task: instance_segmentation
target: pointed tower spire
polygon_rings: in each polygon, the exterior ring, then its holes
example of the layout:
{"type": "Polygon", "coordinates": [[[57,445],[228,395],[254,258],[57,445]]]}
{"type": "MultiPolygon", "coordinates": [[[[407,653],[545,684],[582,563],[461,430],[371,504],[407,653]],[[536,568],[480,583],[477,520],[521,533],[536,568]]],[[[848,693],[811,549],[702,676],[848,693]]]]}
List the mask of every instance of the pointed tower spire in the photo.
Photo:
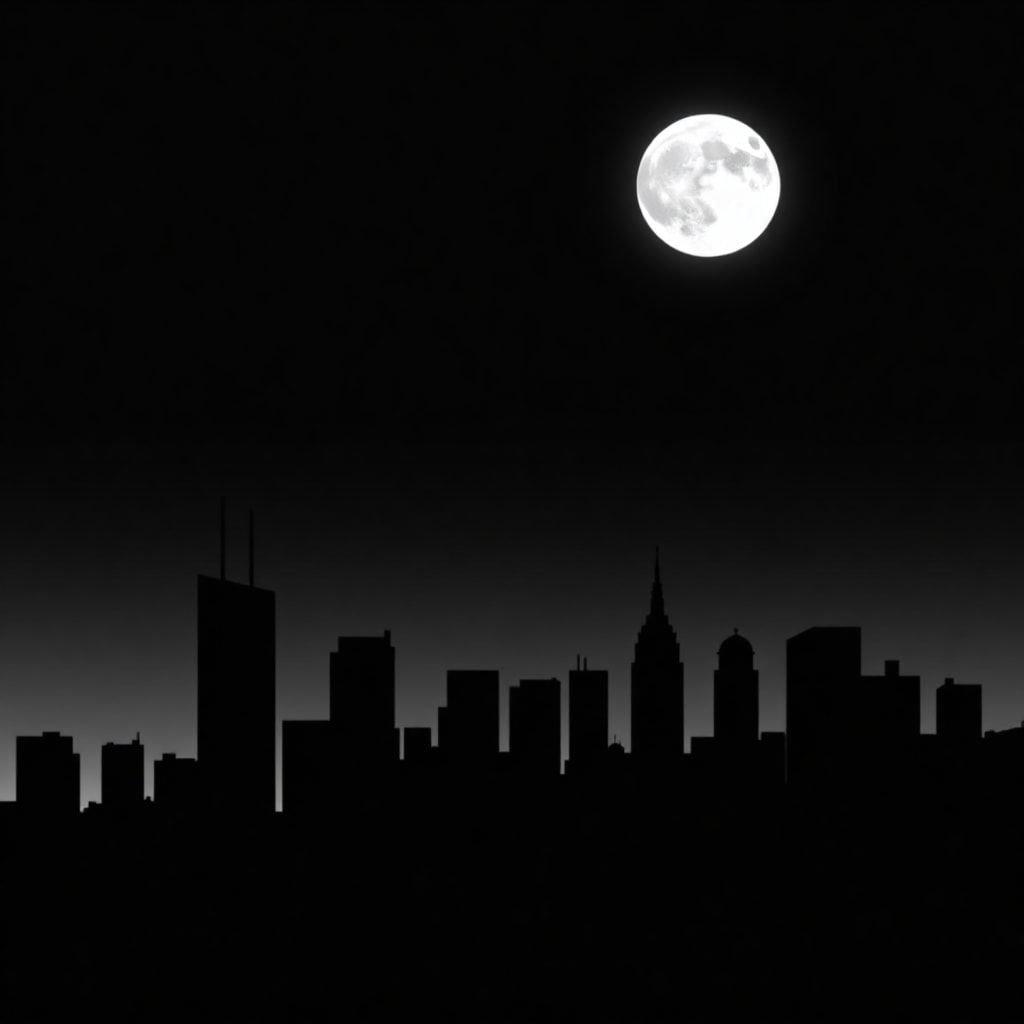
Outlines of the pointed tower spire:
{"type": "Polygon", "coordinates": [[[654,577],[651,594],[651,615],[664,615],[664,600],[660,572],[660,549],[656,546],[655,552],[654,577]]]}

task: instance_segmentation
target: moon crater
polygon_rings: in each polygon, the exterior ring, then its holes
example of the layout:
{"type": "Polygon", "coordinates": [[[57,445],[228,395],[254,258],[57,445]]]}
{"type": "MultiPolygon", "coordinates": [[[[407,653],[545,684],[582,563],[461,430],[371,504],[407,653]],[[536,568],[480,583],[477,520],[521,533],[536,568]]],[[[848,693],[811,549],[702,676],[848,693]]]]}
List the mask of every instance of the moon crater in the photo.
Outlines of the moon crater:
{"type": "Polygon", "coordinates": [[[705,114],[689,116],[668,126],[647,146],[637,174],[637,196],[640,209],[651,230],[664,242],[679,251],[698,256],[718,256],[734,252],[753,242],[767,227],[776,210],[780,193],[780,179],[777,164],[766,142],[743,123],[723,115],[705,114]]]}

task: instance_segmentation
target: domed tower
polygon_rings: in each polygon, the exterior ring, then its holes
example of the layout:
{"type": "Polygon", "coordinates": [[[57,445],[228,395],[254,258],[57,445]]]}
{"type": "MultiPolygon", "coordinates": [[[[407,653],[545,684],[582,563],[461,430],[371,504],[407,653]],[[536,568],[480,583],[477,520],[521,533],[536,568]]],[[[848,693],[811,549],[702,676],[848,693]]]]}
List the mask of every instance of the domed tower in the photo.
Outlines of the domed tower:
{"type": "Polygon", "coordinates": [[[656,550],[650,608],[637,638],[631,672],[630,700],[632,755],[636,761],[662,762],[681,760],[684,751],[683,668],[680,658],[680,647],[674,630],[666,615],[660,573],[660,561],[656,550]]]}
{"type": "Polygon", "coordinates": [[[714,671],[714,733],[716,740],[726,743],[753,743],[758,739],[759,721],[759,672],[753,668],[754,651],[749,641],[734,630],[733,634],[724,640],[718,650],[719,667],[714,671]]]}

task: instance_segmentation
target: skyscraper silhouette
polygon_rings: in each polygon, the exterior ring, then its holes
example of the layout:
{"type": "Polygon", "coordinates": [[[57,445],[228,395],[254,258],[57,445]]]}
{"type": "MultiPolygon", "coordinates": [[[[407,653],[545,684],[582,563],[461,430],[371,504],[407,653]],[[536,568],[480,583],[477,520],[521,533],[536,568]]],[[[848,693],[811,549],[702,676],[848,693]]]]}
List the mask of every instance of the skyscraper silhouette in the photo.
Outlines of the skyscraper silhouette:
{"type": "Polygon", "coordinates": [[[813,627],[787,640],[786,687],[787,780],[795,786],[827,785],[833,782],[841,764],[849,757],[855,733],[855,726],[850,717],[850,697],[861,676],[861,631],[859,627],[813,627]]]}
{"type": "Polygon", "coordinates": [[[982,687],[977,684],[956,684],[952,678],[946,678],[936,692],[936,733],[941,740],[964,743],[980,740],[982,736],[982,687]]]}
{"type": "Polygon", "coordinates": [[[144,802],[144,775],[145,769],[144,748],[137,734],[135,739],[126,744],[108,742],[103,745],[101,753],[101,799],[104,808],[124,811],[137,808],[144,802]]]}
{"type": "Polygon", "coordinates": [[[862,782],[878,790],[887,790],[911,779],[920,750],[920,677],[901,674],[898,660],[885,660],[882,676],[863,676],[855,689],[856,700],[851,701],[850,713],[856,732],[850,757],[860,766],[859,772],[862,782]]]}
{"type": "Polygon", "coordinates": [[[330,720],[342,757],[380,765],[397,762],[399,750],[399,733],[395,726],[395,651],[389,629],[382,636],[358,637],[338,637],[337,650],[330,654],[330,720]]]}
{"type": "Polygon", "coordinates": [[[275,593],[255,586],[250,572],[249,585],[230,582],[225,577],[225,540],[223,503],[221,511],[221,578],[197,577],[197,672],[198,692],[197,751],[204,803],[217,812],[236,810],[245,814],[273,814],[276,802],[275,622],[275,593]]]}
{"type": "Polygon", "coordinates": [[[608,745],[609,705],[608,672],[603,670],[590,670],[585,667],[581,668],[577,658],[577,668],[569,672],[569,757],[567,771],[583,771],[601,764],[606,757],[608,745]]]}
{"type": "Polygon", "coordinates": [[[499,746],[499,672],[490,670],[449,670],[447,674],[447,703],[438,710],[438,745],[441,756],[446,765],[477,769],[495,767],[499,746]]]}
{"type": "Polygon", "coordinates": [[[862,705],[864,709],[860,726],[866,733],[869,740],[885,741],[891,738],[898,741],[910,740],[920,734],[920,677],[902,674],[898,660],[890,659],[884,662],[883,676],[863,676],[861,680],[862,705]]]}
{"type": "MultiPolygon", "coordinates": [[[[763,791],[762,778],[766,764],[772,763],[758,739],[759,714],[758,673],[753,667],[754,652],[751,643],[735,631],[718,646],[718,665],[713,678],[713,737],[694,736],[691,740],[691,777],[698,787],[711,788],[715,787],[728,792],[731,799],[763,791]]],[[[780,771],[776,781],[782,781],[780,771]]]]}
{"type": "Polygon", "coordinates": [[[16,736],[16,799],[19,811],[34,815],[50,817],[65,817],[77,814],[80,810],[81,793],[80,778],[80,755],[74,751],[72,737],[62,735],[58,732],[45,732],[38,736],[16,736]]]}
{"type": "Polygon", "coordinates": [[[675,632],[666,615],[660,573],[660,561],[656,551],[650,608],[637,638],[631,672],[631,693],[630,697],[632,756],[639,765],[678,761],[683,757],[684,747],[684,669],[680,659],[680,648],[675,632]]]}
{"type": "Polygon", "coordinates": [[[509,748],[512,764],[516,771],[529,774],[556,775],[561,772],[561,684],[557,678],[524,680],[509,690],[509,748]]]}
{"type": "Polygon", "coordinates": [[[714,735],[717,742],[729,744],[744,743],[749,744],[757,741],[759,725],[759,690],[758,671],[753,668],[754,651],[750,642],[735,630],[733,635],[724,640],[718,650],[719,665],[714,674],[714,735]]]}

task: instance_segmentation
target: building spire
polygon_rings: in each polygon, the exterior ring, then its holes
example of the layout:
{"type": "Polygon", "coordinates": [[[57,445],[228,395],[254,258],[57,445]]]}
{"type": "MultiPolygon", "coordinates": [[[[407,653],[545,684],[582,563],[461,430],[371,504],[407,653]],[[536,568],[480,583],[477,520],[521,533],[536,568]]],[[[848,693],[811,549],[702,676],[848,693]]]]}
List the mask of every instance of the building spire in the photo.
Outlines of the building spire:
{"type": "Polygon", "coordinates": [[[654,577],[651,594],[651,608],[650,610],[652,615],[664,615],[664,600],[660,572],[660,549],[656,546],[655,552],[654,577]]]}

